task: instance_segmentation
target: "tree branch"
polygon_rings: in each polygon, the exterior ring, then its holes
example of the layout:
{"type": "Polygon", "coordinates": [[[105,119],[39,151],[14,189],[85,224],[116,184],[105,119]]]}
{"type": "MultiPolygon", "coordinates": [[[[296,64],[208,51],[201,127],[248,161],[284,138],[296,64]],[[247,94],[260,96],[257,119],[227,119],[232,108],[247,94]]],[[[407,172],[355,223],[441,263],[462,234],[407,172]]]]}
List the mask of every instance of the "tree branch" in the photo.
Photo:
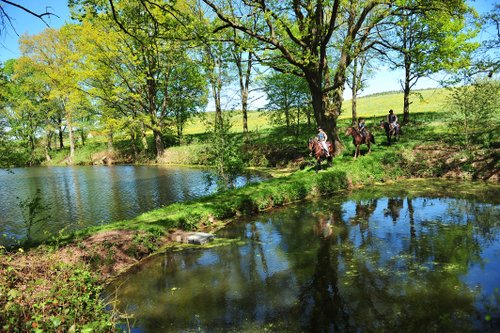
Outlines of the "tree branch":
{"type": "MultiPolygon", "coordinates": [[[[59,18],[59,16],[53,13],[47,9],[51,7],[46,7],[45,12],[41,13],[37,13],[31,10],[24,6],[8,0],[0,0],[0,3],[4,3],[20,9],[25,12],[39,19],[48,27],[51,26],[46,22],[45,17],[55,16],[55,17],[59,18]]],[[[17,36],[19,36],[16,30],[12,21],[12,18],[8,15],[3,6],[0,6],[0,19],[3,23],[3,19],[7,20],[10,26],[14,31],[17,36]]]]}

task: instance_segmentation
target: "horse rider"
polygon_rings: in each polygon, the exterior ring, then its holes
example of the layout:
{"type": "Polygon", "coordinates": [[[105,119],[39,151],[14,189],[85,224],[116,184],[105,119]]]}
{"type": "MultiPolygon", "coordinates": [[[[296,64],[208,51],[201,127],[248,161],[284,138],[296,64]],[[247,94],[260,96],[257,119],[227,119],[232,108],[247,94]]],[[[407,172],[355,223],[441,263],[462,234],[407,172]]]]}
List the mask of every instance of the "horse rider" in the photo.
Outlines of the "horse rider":
{"type": "Polygon", "coordinates": [[[398,122],[398,117],[395,115],[393,110],[391,108],[387,117],[387,122],[389,123],[390,127],[390,129],[394,129],[397,130],[399,126],[397,122],[398,122]]]}
{"type": "Polygon", "coordinates": [[[363,138],[364,140],[366,137],[366,128],[365,119],[363,118],[359,118],[358,123],[358,130],[360,134],[363,138]]]}
{"type": "Polygon", "coordinates": [[[319,128],[318,126],[318,131],[317,138],[319,142],[323,148],[327,157],[331,156],[329,154],[327,143],[327,135],[320,126],[319,128]]]}

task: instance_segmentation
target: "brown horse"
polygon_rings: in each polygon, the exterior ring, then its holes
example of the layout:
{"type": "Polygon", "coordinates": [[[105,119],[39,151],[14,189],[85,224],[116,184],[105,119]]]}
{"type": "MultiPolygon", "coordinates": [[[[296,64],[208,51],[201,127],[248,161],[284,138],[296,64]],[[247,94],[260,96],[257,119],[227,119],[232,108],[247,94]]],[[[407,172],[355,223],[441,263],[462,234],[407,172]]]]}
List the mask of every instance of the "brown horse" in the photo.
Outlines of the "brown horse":
{"type": "Polygon", "coordinates": [[[375,140],[373,135],[367,131],[366,130],[366,134],[364,137],[353,127],[348,127],[345,133],[346,136],[352,136],[353,138],[353,144],[354,144],[356,148],[355,147],[354,159],[356,159],[360,154],[360,145],[365,143],[368,147],[368,152],[371,152],[371,143],[375,144],[375,140]]]}
{"type": "Polygon", "coordinates": [[[399,140],[400,136],[402,133],[401,126],[399,125],[395,127],[391,126],[387,121],[381,120],[380,123],[380,128],[384,129],[386,134],[387,140],[388,145],[391,145],[391,143],[396,141],[399,140]]]}
{"type": "Polygon", "coordinates": [[[316,159],[316,173],[321,167],[321,161],[326,158],[328,162],[328,167],[332,165],[332,160],[334,152],[333,149],[333,145],[329,142],[327,140],[327,144],[329,155],[330,156],[327,156],[325,151],[320,143],[317,138],[311,138],[308,143],[308,147],[311,153],[312,154],[313,154],[316,159]]]}

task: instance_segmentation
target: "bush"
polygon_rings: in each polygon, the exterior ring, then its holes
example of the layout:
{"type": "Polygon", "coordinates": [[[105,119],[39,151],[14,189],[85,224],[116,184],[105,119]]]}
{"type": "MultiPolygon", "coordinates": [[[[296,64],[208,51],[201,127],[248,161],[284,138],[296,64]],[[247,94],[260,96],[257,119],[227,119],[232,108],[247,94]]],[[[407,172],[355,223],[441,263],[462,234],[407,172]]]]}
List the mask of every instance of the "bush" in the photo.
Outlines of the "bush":
{"type": "Polygon", "coordinates": [[[463,139],[465,144],[478,143],[488,148],[493,141],[498,141],[498,129],[500,121],[500,81],[489,79],[477,81],[471,85],[454,88],[450,97],[449,103],[450,119],[452,126],[456,132],[463,134],[463,139]]]}
{"type": "Polygon", "coordinates": [[[346,189],[348,185],[347,176],[345,172],[335,171],[331,171],[329,172],[319,173],[315,180],[315,185],[319,194],[323,195],[332,193],[339,190],[346,189]]]}

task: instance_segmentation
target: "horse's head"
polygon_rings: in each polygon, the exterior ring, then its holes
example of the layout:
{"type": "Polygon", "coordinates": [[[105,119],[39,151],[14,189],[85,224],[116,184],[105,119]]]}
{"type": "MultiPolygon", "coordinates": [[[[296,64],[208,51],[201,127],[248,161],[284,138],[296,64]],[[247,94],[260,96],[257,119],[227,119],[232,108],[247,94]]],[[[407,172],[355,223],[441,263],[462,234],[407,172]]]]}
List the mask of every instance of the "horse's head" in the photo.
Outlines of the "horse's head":
{"type": "Polygon", "coordinates": [[[308,143],[308,147],[311,152],[313,149],[314,140],[313,138],[309,138],[308,143]]]}
{"type": "Polygon", "coordinates": [[[381,120],[380,123],[380,128],[382,129],[389,130],[389,123],[387,121],[383,120],[381,120]]]}
{"type": "Polygon", "coordinates": [[[346,136],[350,136],[353,135],[353,131],[354,131],[353,127],[348,127],[346,130],[345,134],[346,136]]]}

